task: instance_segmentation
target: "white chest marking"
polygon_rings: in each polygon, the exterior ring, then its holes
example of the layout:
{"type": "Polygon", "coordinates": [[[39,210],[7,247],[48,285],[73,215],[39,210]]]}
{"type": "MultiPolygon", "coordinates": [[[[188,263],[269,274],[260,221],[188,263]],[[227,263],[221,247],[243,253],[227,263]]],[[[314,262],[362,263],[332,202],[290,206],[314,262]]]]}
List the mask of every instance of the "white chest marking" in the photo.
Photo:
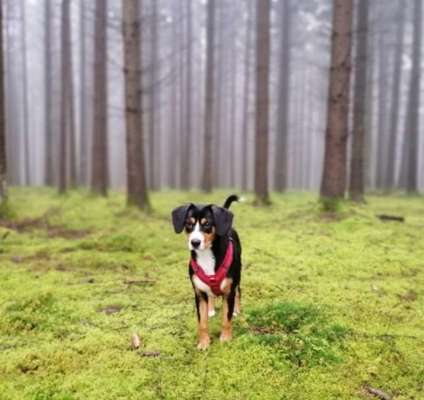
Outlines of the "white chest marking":
{"type": "MultiPolygon", "coordinates": [[[[206,250],[196,251],[197,258],[197,262],[201,268],[202,268],[206,275],[213,275],[215,272],[215,258],[211,249],[204,249],[206,250]]],[[[209,295],[214,296],[214,295],[210,287],[202,281],[196,276],[194,274],[193,279],[194,285],[200,290],[207,293],[209,295]]]]}

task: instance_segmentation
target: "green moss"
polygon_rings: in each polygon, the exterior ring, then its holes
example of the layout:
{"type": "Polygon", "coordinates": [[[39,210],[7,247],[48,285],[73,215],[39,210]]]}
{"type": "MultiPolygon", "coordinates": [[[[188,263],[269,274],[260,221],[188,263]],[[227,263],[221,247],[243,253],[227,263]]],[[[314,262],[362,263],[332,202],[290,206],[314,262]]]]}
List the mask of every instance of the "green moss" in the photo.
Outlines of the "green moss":
{"type": "Polygon", "coordinates": [[[282,357],[299,366],[311,366],[333,362],[340,361],[337,351],[340,347],[340,343],[348,333],[348,329],[338,324],[329,324],[326,318],[316,306],[294,303],[277,303],[248,311],[247,320],[251,331],[258,342],[272,347],[280,353],[282,357]]]}
{"type": "Polygon", "coordinates": [[[272,205],[262,208],[253,206],[253,196],[247,195],[247,202],[231,206],[243,246],[243,314],[234,322],[234,340],[225,346],[219,343],[220,317],[210,320],[212,347],[205,353],[196,351],[196,324],[192,289],[187,277],[188,254],[184,235],[176,236],[170,223],[170,212],[175,206],[189,201],[222,203],[228,193],[220,191],[209,195],[171,191],[152,194],[153,211],[147,215],[125,205],[124,194],[113,193],[106,199],[88,196],[81,190],[60,197],[51,189],[11,188],[10,198],[14,213],[0,228],[0,308],[0,398],[15,400],[30,399],[220,399],[224,396],[236,399],[367,399],[362,389],[365,383],[393,394],[397,400],[418,399],[423,391],[424,327],[424,204],[421,197],[369,196],[365,205],[339,204],[336,211],[324,212],[316,196],[296,193],[272,194],[272,205]],[[404,215],[406,223],[382,223],[375,214],[404,215]],[[142,345],[138,351],[131,350],[130,338],[133,332],[140,334],[142,345]]]}

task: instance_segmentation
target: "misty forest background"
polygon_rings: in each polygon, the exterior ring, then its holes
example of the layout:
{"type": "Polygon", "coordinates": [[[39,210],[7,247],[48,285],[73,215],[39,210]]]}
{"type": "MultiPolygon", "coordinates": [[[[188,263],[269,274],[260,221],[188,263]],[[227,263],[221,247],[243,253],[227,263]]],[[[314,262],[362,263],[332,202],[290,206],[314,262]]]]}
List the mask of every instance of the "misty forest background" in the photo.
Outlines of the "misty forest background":
{"type": "Polygon", "coordinates": [[[135,187],[134,202],[142,206],[148,201],[146,190],[230,187],[256,191],[257,198],[268,201],[268,190],[320,190],[325,197],[343,197],[349,186],[361,194],[363,186],[370,190],[405,190],[417,192],[424,187],[424,140],[420,136],[422,24],[422,1],[416,0],[334,1],[318,0],[292,1],[214,0],[72,1],[3,0],[3,28],[7,177],[9,185],[55,185],[63,192],[71,187],[87,186],[104,195],[109,188],[135,187]],[[327,132],[328,157],[324,158],[327,132]]]}

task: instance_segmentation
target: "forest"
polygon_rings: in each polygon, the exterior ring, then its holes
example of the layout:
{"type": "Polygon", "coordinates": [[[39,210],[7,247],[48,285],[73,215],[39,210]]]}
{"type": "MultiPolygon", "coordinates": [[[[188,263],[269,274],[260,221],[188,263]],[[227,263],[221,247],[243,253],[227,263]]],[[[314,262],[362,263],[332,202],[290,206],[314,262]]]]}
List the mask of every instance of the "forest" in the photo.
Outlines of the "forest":
{"type": "Polygon", "coordinates": [[[0,400],[153,399],[342,399],[420,400],[424,391],[424,200],[423,1],[417,0],[0,0],[0,400]],[[241,312],[232,322],[232,341],[220,343],[221,314],[226,315],[228,295],[216,300],[217,316],[209,318],[210,346],[204,351],[196,350],[196,332],[202,325],[196,289],[188,277],[187,264],[198,253],[187,245],[187,235],[175,236],[170,212],[183,204],[222,204],[233,192],[241,199],[230,207],[242,247],[241,312]]]}

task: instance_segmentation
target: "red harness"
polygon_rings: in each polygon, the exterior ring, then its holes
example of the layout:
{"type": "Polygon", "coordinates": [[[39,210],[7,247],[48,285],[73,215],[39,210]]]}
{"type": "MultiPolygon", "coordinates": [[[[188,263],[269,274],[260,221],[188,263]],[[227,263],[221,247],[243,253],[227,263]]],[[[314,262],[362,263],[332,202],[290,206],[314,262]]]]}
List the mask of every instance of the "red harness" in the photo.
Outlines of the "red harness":
{"type": "Polygon", "coordinates": [[[234,250],[233,247],[233,243],[230,239],[223,261],[216,271],[214,275],[207,275],[199,264],[193,259],[190,260],[191,266],[196,276],[203,282],[210,287],[213,293],[218,296],[223,294],[221,290],[220,285],[227,275],[229,269],[233,261],[233,254],[234,250]]]}

